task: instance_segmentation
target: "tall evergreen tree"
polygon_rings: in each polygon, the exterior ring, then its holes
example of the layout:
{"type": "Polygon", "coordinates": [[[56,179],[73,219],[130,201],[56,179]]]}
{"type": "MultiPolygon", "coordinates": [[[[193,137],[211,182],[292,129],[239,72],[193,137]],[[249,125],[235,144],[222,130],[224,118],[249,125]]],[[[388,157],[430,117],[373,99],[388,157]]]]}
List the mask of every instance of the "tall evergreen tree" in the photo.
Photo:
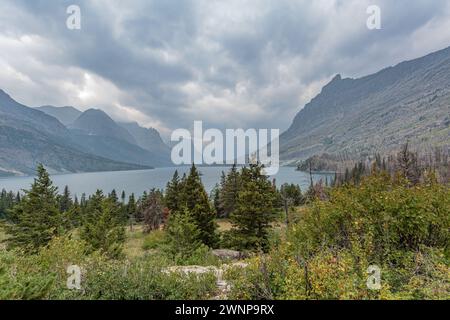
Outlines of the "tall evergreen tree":
{"type": "Polygon", "coordinates": [[[48,244],[52,238],[63,233],[62,227],[63,223],[62,215],[59,209],[59,205],[57,199],[57,187],[54,186],[48,174],[43,165],[39,165],[37,169],[37,177],[32,185],[30,190],[26,191],[20,203],[15,206],[12,210],[12,214],[15,222],[6,226],[6,231],[10,236],[7,241],[11,247],[20,247],[28,252],[36,252],[39,248],[48,244]]]}
{"type": "Polygon", "coordinates": [[[137,206],[134,193],[132,193],[129,197],[128,203],[127,203],[126,207],[126,211],[128,218],[131,223],[136,222],[141,222],[142,220],[142,218],[140,214],[138,213],[137,206]]]}
{"type": "Polygon", "coordinates": [[[235,246],[239,249],[244,250],[268,249],[268,232],[270,228],[270,224],[274,217],[274,205],[276,198],[275,190],[266,176],[262,174],[263,167],[258,164],[251,164],[249,168],[243,168],[241,173],[242,183],[242,188],[239,194],[237,204],[235,209],[231,216],[233,227],[232,233],[234,237],[235,246]]]}
{"type": "Polygon", "coordinates": [[[166,190],[165,200],[165,204],[170,211],[175,213],[176,212],[180,210],[180,180],[179,175],[177,170],[176,170],[171,180],[167,183],[166,190]]]}
{"type": "Polygon", "coordinates": [[[119,199],[118,198],[117,193],[115,189],[113,189],[109,195],[109,197],[114,203],[118,203],[119,199]]]}
{"type": "Polygon", "coordinates": [[[9,212],[12,207],[21,201],[19,192],[16,197],[14,194],[3,189],[0,194],[0,219],[7,219],[11,221],[11,216],[9,212]]]}
{"type": "Polygon", "coordinates": [[[166,230],[167,234],[168,251],[174,258],[178,262],[183,262],[193,254],[196,250],[202,246],[202,242],[200,241],[201,233],[194,219],[186,208],[183,212],[170,216],[168,221],[166,230]]]}
{"type": "Polygon", "coordinates": [[[119,218],[120,216],[119,209],[115,203],[109,198],[105,198],[102,192],[99,190],[87,201],[86,212],[80,232],[80,238],[88,243],[92,251],[99,250],[106,253],[112,257],[118,257],[121,253],[123,244],[125,240],[125,230],[119,218]]]}
{"type": "Polygon", "coordinates": [[[224,217],[223,211],[221,206],[220,205],[220,192],[221,190],[218,184],[217,183],[211,192],[210,197],[214,207],[215,211],[217,217],[220,218],[224,217]]]}
{"type": "Polygon", "coordinates": [[[397,164],[396,162],[398,172],[413,185],[417,185],[420,181],[421,171],[420,167],[418,163],[418,159],[417,154],[410,151],[408,142],[401,148],[401,151],[397,155],[397,164]]]}
{"type": "Polygon", "coordinates": [[[284,200],[287,200],[289,206],[298,206],[302,205],[305,201],[304,197],[303,196],[299,185],[295,184],[286,184],[288,183],[281,185],[280,191],[281,195],[284,200]]]}
{"type": "Polygon", "coordinates": [[[234,164],[227,175],[225,179],[221,181],[222,185],[220,195],[220,203],[221,211],[224,217],[229,217],[232,212],[234,211],[237,204],[238,196],[239,192],[241,188],[241,178],[239,173],[235,164],[234,164]]]}
{"type": "Polygon", "coordinates": [[[68,211],[64,214],[65,222],[65,223],[69,229],[75,228],[80,226],[82,222],[82,214],[81,207],[79,204],[77,197],[76,196],[74,201],[72,205],[68,211]]]}
{"type": "Polygon", "coordinates": [[[211,208],[207,194],[201,180],[200,174],[194,164],[191,166],[190,172],[185,181],[182,196],[182,201],[183,209],[187,210],[190,214],[199,228],[200,234],[200,240],[206,245],[211,247],[215,245],[218,239],[217,237],[214,211],[211,208]]]}
{"type": "Polygon", "coordinates": [[[61,212],[65,212],[69,211],[73,203],[69,189],[70,188],[66,185],[65,187],[62,195],[58,197],[59,199],[59,207],[61,212]]]}
{"type": "Polygon", "coordinates": [[[128,221],[128,217],[125,213],[124,211],[125,211],[124,205],[120,200],[119,202],[119,198],[115,189],[114,188],[108,196],[108,198],[115,207],[116,205],[117,210],[114,211],[118,214],[118,219],[124,224],[126,224],[128,221]]]}

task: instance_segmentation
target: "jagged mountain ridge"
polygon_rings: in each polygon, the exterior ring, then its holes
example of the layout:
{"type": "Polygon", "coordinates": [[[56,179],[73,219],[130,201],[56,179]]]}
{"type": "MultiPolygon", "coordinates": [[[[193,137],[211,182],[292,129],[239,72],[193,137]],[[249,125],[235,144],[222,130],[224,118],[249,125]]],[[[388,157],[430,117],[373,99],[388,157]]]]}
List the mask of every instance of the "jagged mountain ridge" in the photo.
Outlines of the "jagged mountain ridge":
{"type": "Polygon", "coordinates": [[[70,138],[73,144],[85,152],[117,161],[131,163],[148,166],[156,166],[158,167],[171,165],[169,148],[164,143],[155,129],[148,129],[140,127],[137,123],[117,123],[107,114],[103,111],[96,109],[89,109],[84,112],[79,111],[76,109],[70,110],[65,107],[61,108],[53,107],[41,107],[40,110],[47,112],[59,119],[69,121],[68,117],[74,117],[73,110],[78,111],[78,116],[70,122],[67,126],[70,132],[70,138]],[[73,113],[68,116],[68,112],[73,113]]]}
{"type": "Polygon", "coordinates": [[[170,148],[165,144],[157,130],[153,128],[146,128],[142,127],[136,122],[120,122],[119,125],[126,129],[134,138],[138,146],[146,150],[151,151],[156,151],[162,154],[170,154],[170,148]]]}
{"type": "Polygon", "coordinates": [[[108,137],[127,142],[131,144],[138,144],[134,138],[127,130],[120,126],[113,120],[104,112],[98,109],[89,109],[81,114],[69,127],[71,129],[76,129],[88,135],[93,135],[97,136],[108,137]]]}
{"type": "Polygon", "coordinates": [[[0,89],[0,120],[3,124],[7,123],[12,123],[15,121],[21,121],[25,125],[46,133],[64,136],[67,132],[65,126],[56,119],[38,110],[33,109],[19,103],[10,97],[7,93],[0,89]]]}
{"type": "Polygon", "coordinates": [[[297,114],[291,126],[280,138],[280,157],[285,163],[303,159],[324,153],[333,154],[344,153],[357,156],[371,155],[376,152],[386,153],[396,149],[407,141],[419,147],[443,146],[448,148],[450,140],[450,47],[420,58],[404,62],[371,75],[357,79],[344,79],[339,75],[335,76],[332,81],[323,88],[320,94],[313,99],[297,114]]]}
{"type": "Polygon", "coordinates": [[[43,106],[35,108],[47,114],[52,116],[57,119],[63,124],[66,126],[71,125],[82,113],[82,112],[75,108],[70,106],[59,107],[51,106],[43,106]]]}
{"type": "Polygon", "coordinates": [[[35,109],[28,107],[17,102],[0,89],[0,176],[35,174],[36,164],[41,163],[47,166],[50,172],[84,172],[145,169],[151,167],[115,161],[83,152],[80,147],[74,144],[69,130],[55,118],[35,109]]]}

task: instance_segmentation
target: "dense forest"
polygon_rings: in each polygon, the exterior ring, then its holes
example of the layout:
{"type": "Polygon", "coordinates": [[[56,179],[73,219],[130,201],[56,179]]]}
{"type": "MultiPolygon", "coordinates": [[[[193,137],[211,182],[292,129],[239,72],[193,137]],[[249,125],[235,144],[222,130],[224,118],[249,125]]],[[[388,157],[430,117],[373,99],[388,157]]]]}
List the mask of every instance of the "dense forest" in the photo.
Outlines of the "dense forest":
{"type": "Polygon", "coordinates": [[[206,299],[219,298],[244,299],[450,299],[449,269],[450,195],[448,158],[425,162],[405,145],[394,157],[384,158],[379,156],[337,174],[333,180],[312,183],[306,191],[294,184],[277,187],[275,183],[262,173],[263,166],[254,164],[241,168],[234,166],[224,173],[211,194],[206,193],[198,168],[192,166],[189,174],[181,176],[176,171],[164,190],[150,190],[141,196],[116,190],[106,193],[100,190],[89,196],[73,197],[68,186],[59,192],[43,166],[38,166],[36,179],[29,189],[17,194],[2,190],[0,197],[0,299],[206,299]],[[69,266],[81,267],[81,288],[68,288],[69,266]]]}

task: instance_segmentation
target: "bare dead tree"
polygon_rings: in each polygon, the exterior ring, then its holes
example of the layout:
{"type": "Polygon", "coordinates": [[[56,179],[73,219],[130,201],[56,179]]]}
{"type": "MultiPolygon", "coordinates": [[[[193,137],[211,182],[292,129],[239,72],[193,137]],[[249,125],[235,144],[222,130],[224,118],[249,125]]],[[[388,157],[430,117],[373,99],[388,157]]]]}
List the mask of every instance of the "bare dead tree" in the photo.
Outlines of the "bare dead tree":
{"type": "Polygon", "coordinates": [[[148,233],[154,230],[158,230],[164,222],[164,208],[162,202],[162,196],[158,191],[152,190],[143,204],[141,210],[143,218],[144,226],[144,232],[148,233]]]}

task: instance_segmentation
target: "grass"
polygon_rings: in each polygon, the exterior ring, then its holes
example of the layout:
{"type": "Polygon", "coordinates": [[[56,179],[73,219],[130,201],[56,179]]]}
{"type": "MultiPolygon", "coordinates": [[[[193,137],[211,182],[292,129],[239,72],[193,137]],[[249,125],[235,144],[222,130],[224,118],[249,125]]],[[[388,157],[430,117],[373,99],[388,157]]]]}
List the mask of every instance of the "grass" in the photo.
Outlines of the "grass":
{"type": "Polygon", "coordinates": [[[299,207],[295,207],[295,208],[290,210],[289,215],[289,219],[291,223],[294,223],[298,221],[306,212],[308,207],[304,205],[299,207]]]}
{"type": "MultiPolygon", "coordinates": [[[[149,253],[149,250],[145,249],[144,244],[147,237],[152,237],[153,231],[151,234],[147,235],[143,233],[143,225],[134,225],[132,232],[128,226],[126,228],[126,240],[124,246],[124,252],[127,258],[131,259],[141,257],[149,253]]],[[[1,243],[7,238],[7,235],[0,224],[0,251],[6,248],[5,243],[1,243]]],[[[79,229],[71,230],[71,235],[73,239],[79,239],[79,229]]]]}
{"type": "MultiPolygon", "coordinates": [[[[125,227],[126,233],[126,239],[124,245],[124,253],[128,259],[132,259],[141,257],[145,255],[149,251],[144,249],[144,244],[145,240],[149,235],[143,234],[143,225],[133,225],[132,231],[128,225],[125,227]]],[[[74,239],[79,239],[79,229],[75,229],[71,231],[71,237],[74,239]]],[[[0,242],[2,238],[2,231],[0,228],[0,242]]]]}
{"type": "Polygon", "coordinates": [[[217,219],[216,222],[218,225],[218,229],[220,232],[229,231],[232,227],[232,225],[229,219],[217,219]]]}
{"type": "MultiPolygon", "coordinates": [[[[126,240],[124,246],[124,253],[128,259],[132,259],[142,257],[150,253],[157,252],[161,246],[164,239],[164,231],[154,231],[148,234],[144,234],[142,225],[134,225],[132,232],[128,225],[126,228],[126,240]]],[[[221,219],[217,221],[219,227],[219,231],[223,231],[230,230],[232,225],[228,219],[221,219]]],[[[1,242],[7,238],[7,236],[0,224],[0,250],[5,249],[5,244],[1,242]]],[[[79,230],[76,229],[71,232],[72,237],[75,239],[79,239],[79,230]]]]}
{"type": "MultiPolygon", "coordinates": [[[[148,234],[144,234],[142,225],[134,225],[131,231],[128,225],[126,228],[126,239],[124,245],[123,252],[129,260],[145,256],[148,254],[154,253],[161,249],[164,239],[164,231],[160,230],[151,232],[148,234]]],[[[231,229],[232,225],[229,219],[218,219],[216,221],[218,225],[218,231],[221,232],[227,231],[231,229]]],[[[0,224],[0,250],[5,249],[5,244],[1,242],[8,237],[0,224]]],[[[71,236],[75,239],[79,239],[79,230],[76,229],[71,231],[71,236]]]]}
{"type": "Polygon", "coordinates": [[[139,225],[134,225],[132,232],[128,226],[126,229],[126,240],[124,246],[124,252],[126,256],[130,259],[141,257],[145,255],[146,251],[143,249],[144,239],[146,235],[143,232],[143,226],[139,225]]]}
{"type": "Polygon", "coordinates": [[[2,242],[7,239],[7,235],[4,230],[2,226],[1,225],[0,223],[0,250],[4,250],[6,248],[6,244],[4,243],[2,242]]]}
{"type": "Polygon", "coordinates": [[[146,250],[156,250],[160,248],[164,245],[165,239],[165,232],[161,230],[157,230],[151,232],[144,237],[143,249],[146,250]]]}

